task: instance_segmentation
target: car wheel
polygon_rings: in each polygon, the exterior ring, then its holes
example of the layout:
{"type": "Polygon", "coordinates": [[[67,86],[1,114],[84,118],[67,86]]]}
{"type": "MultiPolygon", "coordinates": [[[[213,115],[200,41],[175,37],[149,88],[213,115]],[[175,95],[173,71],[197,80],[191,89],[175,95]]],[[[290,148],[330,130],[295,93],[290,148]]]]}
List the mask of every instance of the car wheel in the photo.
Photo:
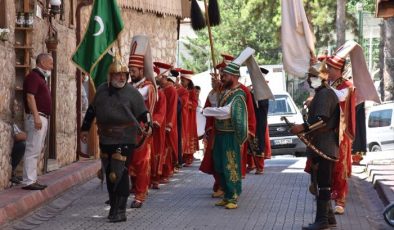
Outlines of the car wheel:
{"type": "Polygon", "coordinates": [[[372,152],[376,152],[381,151],[381,147],[379,145],[375,144],[371,147],[370,151],[372,152]]]}

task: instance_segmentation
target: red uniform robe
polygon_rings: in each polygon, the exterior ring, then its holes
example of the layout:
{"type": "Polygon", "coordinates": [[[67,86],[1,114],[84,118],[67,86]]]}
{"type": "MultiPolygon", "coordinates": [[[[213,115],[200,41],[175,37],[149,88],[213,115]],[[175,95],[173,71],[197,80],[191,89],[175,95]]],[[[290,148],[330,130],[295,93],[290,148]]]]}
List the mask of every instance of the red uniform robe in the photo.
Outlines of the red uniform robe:
{"type": "MultiPolygon", "coordinates": [[[[215,117],[206,117],[205,134],[207,135],[205,139],[204,138],[205,145],[204,150],[204,154],[199,170],[205,173],[213,175],[214,179],[213,191],[216,192],[220,187],[220,179],[219,174],[215,172],[214,168],[213,155],[212,156],[213,151],[214,139],[215,135],[214,122],[215,117]]],[[[218,93],[212,90],[209,94],[204,106],[204,108],[211,107],[217,107],[218,93]]]]}
{"type": "Polygon", "coordinates": [[[268,123],[267,126],[265,134],[265,142],[264,153],[264,157],[254,157],[248,154],[247,156],[247,160],[248,168],[251,169],[257,168],[259,170],[264,170],[264,160],[267,159],[271,159],[272,153],[270,141],[269,130],[268,123]]]}
{"type": "Polygon", "coordinates": [[[180,98],[181,102],[182,110],[181,108],[182,124],[182,136],[180,141],[182,141],[182,156],[185,152],[187,147],[187,141],[188,125],[187,127],[188,121],[188,110],[189,94],[188,90],[181,86],[180,85],[177,89],[178,97],[180,98]]]}
{"type": "MultiPolygon", "coordinates": [[[[256,121],[254,107],[253,103],[253,98],[250,91],[247,87],[240,83],[240,87],[245,93],[246,97],[246,101],[248,117],[248,134],[254,137],[255,136],[256,128],[256,121]]],[[[246,174],[247,162],[248,153],[247,155],[247,145],[245,142],[241,147],[241,163],[242,167],[241,171],[243,178],[246,174]]]]}
{"type": "Polygon", "coordinates": [[[345,206],[347,191],[348,193],[348,187],[347,180],[351,175],[352,162],[351,161],[351,154],[352,144],[355,134],[355,106],[355,93],[353,85],[350,81],[344,81],[339,84],[335,88],[339,90],[347,88],[349,89],[349,93],[345,101],[340,102],[340,110],[339,141],[339,161],[334,164],[332,175],[332,197],[335,201],[336,205],[345,206]]]}
{"type": "Polygon", "coordinates": [[[177,108],[178,96],[176,88],[172,85],[166,85],[163,89],[166,99],[166,116],[165,123],[166,135],[165,139],[166,143],[165,154],[165,163],[163,167],[163,171],[162,176],[165,180],[173,174],[175,165],[178,161],[178,143],[177,120],[177,108]]]}
{"type": "Polygon", "coordinates": [[[186,164],[187,165],[193,164],[192,163],[194,158],[193,155],[199,148],[198,140],[197,125],[196,115],[196,111],[198,104],[198,100],[196,92],[193,88],[192,90],[189,90],[189,94],[188,111],[187,132],[186,147],[186,149],[184,153],[184,160],[186,164]]]}
{"type": "Polygon", "coordinates": [[[158,90],[158,101],[155,106],[152,118],[153,120],[153,141],[151,161],[151,175],[152,183],[158,184],[160,177],[162,174],[163,165],[165,161],[165,125],[166,107],[167,107],[166,103],[166,99],[165,95],[162,90],[158,90]]]}
{"type": "MultiPolygon", "coordinates": [[[[135,200],[142,202],[145,200],[147,192],[149,187],[150,181],[150,163],[152,143],[152,136],[148,136],[145,140],[143,144],[134,150],[131,161],[129,165],[129,174],[131,177],[134,193],[135,191],[135,200]]],[[[157,98],[156,93],[156,89],[151,81],[146,80],[134,87],[141,89],[147,87],[147,94],[143,95],[145,100],[145,104],[151,114],[153,114],[153,110],[156,103],[157,98]]]]}

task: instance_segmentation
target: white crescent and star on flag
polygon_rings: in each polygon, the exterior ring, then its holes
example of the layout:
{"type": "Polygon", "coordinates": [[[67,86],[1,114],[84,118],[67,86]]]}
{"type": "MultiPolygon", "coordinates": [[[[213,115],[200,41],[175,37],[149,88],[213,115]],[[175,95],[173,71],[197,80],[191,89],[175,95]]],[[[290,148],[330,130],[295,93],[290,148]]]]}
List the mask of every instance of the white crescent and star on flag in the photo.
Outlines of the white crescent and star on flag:
{"type": "Polygon", "coordinates": [[[96,21],[99,25],[100,26],[99,30],[95,33],[92,35],[96,37],[97,36],[101,35],[104,31],[105,27],[102,19],[100,16],[96,16],[94,17],[94,21],[96,21]]]}

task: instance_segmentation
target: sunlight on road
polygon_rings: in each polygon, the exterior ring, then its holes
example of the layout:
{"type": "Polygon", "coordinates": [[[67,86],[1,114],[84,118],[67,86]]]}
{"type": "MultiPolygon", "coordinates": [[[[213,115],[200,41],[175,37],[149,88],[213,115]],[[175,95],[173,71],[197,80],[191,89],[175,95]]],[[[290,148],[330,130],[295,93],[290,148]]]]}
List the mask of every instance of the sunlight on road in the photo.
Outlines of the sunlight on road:
{"type": "Polygon", "coordinates": [[[284,173],[304,173],[304,169],[306,162],[306,158],[304,157],[300,158],[294,158],[298,160],[297,161],[290,165],[285,169],[280,172],[284,173]]]}

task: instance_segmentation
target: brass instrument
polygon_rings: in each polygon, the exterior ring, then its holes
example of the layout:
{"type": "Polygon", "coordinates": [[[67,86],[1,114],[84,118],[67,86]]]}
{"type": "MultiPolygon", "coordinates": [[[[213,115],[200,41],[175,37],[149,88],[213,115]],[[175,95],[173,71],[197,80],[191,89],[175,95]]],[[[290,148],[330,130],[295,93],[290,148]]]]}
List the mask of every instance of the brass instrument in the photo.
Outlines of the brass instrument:
{"type": "MultiPolygon", "coordinates": [[[[304,133],[306,132],[303,132],[296,134],[299,139],[304,143],[305,143],[308,148],[312,149],[314,153],[327,160],[335,162],[338,162],[338,159],[331,157],[324,153],[313,145],[308,139],[305,135],[315,130],[324,126],[326,125],[322,122],[324,121],[320,121],[316,124],[313,124],[311,127],[311,131],[304,133]]],[[[293,126],[285,116],[282,116],[280,120],[285,121],[286,125],[290,128],[293,126]]]]}

